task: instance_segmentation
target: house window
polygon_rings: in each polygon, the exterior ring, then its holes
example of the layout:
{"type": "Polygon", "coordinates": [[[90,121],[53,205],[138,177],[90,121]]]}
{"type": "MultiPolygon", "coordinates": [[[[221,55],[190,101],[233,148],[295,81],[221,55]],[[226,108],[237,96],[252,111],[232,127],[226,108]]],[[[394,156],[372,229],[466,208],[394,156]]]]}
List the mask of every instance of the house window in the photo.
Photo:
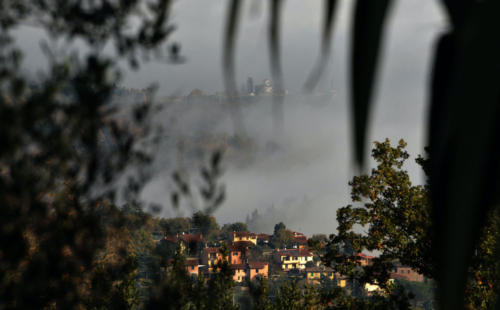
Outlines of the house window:
{"type": "Polygon", "coordinates": [[[408,270],[408,274],[410,274],[410,270],[408,270]]]}

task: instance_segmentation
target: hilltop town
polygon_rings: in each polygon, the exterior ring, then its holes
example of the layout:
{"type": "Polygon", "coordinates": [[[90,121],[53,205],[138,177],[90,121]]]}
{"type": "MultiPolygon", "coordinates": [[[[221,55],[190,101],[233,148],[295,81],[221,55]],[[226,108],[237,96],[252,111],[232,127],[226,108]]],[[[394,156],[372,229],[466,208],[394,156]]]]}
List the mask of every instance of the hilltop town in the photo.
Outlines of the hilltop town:
{"type": "MultiPolygon", "coordinates": [[[[216,229],[215,221],[199,213],[197,216],[206,217],[204,222],[212,222],[212,229],[202,228],[194,226],[188,230],[178,229],[174,234],[172,230],[156,239],[157,247],[168,250],[162,252],[169,258],[173,255],[174,251],[178,251],[185,256],[185,270],[191,277],[195,278],[202,275],[207,278],[217,271],[218,262],[228,261],[232,270],[233,280],[237,285],[244,287],[261,278],[265,278],[273,280],[293,279],[298,282],[313,285],[330,285],[344,288],[348,290],[352,288],[352,284],[349,279],[336,272],[330,267],[324,265],[321,258],[324,253],[328,238],[320,233],[309,238],[302,233],[290,230],[282,223],[276,223],[273,234],[254,232],[249,232],[244,223],[225,224],[220,231],[216,229]],[[201,230],[205,230],[205,236],[201,230]]],[[[396,279],[414,282],[425,282],[425,277],[414,270],[395,261],[393,269],[390,274],[390,282],[396,279]]],[[[363,253],[353,253],[357,256],[359,267],[371,266],[374,257],[363,253]]],[[[177,219],[163,219],[164,226],[179,226],[179,222],[189,221],[178,217],[177,219]]],[[[380,292],[380,288],[375,284],[366,284],[363,288],[368,295],[374,292],[380,292]]],[[[164,268],[168,268],[171,259],[167,259],[164,268]]]]}

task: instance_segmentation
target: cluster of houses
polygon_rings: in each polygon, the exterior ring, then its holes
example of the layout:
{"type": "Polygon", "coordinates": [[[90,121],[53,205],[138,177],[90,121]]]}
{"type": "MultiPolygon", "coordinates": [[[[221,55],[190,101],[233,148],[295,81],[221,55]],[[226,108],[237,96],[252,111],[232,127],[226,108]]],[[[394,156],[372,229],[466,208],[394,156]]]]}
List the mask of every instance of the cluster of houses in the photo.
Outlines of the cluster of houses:
{"type": "MultiPolygon", "coordinates": [[[[267,278],[273,276],[270,272],[300,276],[313,283],[320,283],[321,279],[327,278],[335,282],[339,287],[346,287],[346,279],[335,273],[333,269],[322,265],[319,260],[314,260],[313,253],[308,249],[306,236],[300,233],[293,232],[293,248],[273,249],[269,247],[271,235],[246,232],[232,232],[229,239],[209,246],[201,234],[178,234],[164,237],[165,241],[180,244],[180,248],[186,255],[185,267],[188,274],[194,277],[198,276],[202,273],[206,276],[216,271],[218,263],[224,260],[230,263],[233,274],[233,280],[238,283],[242,283],[260,278],[267,278]],[[253,256],[251,249],[259,246],[266,249],[258,258],[253,256]],[[225,255],[222,250],[223,246],[226,250],[225,255]]],[[[391,279],[404,279],[409,281],[424,282],[424,277],[408,267],[396,264],[391,273],[391,279]]],[[[361,266],[371,265],[373,257],[360,253],[358,255],[361,266]]],[[[364,288],[369,292],[379,289],[377,285],[368,285],[364,288]]]]}

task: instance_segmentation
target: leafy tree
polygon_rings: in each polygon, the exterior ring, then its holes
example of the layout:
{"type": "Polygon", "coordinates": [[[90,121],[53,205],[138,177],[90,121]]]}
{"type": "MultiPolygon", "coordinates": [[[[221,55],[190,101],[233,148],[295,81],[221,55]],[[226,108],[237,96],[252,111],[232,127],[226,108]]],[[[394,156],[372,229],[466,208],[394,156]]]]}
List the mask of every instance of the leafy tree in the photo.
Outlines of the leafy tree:
{"type": "Polygon", "coordinates": [[[280,229],[272,236],[272,240],[271,241],[273,245],[274,248],[280,248],[289,247],[293,244],[294,238],[293,234],[290,230],[284,229],[280,229]]]}
{"type": "Polygon", "coordinates": [[[127,258],[127,263],[123,265],[121,269],[116,269],[116,265],[106,265],[102,264],[95,269],[95,273],[92,279],[91,286],[86,303],[87,309],[137,309],[140,303],[140,293],[137,286],[137,265],[135,257],[132,255],[127,258]]]}
{"type": "Polygon", "coordinates": [[[224,245],[221,249],[223,259],[218,262],[215,267],[216,271],[211,276],[208,282],[208,288],[207,290],[209,298],[207,304],[207,309],[238,309],[238,306],[233,304],[233,289],[234,285],[233,276],[233,272],[230,266],[229,260],[227,259],[228,255],[228,250],[224,245]]]}
{"type": "Polygon", "coordinates": [[[308,240],[308,245],[310,249],[317,253],[322,253],[328,240],[328,237],[324,234],[315,234],[310,238],[308,240]]]}
{"type": "Polygon", "coordinates": [[[161,265],[165,265],[168,259],[173,258],[177,245],[174,243],[163,239],[157,243],[155,251],[162,259],[161,265]]]}
{"type": "MultiPolygon", "coordinates": [[[[412,185],[407,172],[402,169],[405,161],[409,156],[405,149],[406,144],[402,139],[396,147],[391,147],[389,139],[382,142],[376,142],[372,154],[377,166],[367,175],[356,176],[349,184],[351,188],[351,196],[354,202],[360,202],[357,206],[349,205],[337,210],[338,233],[330,236],[327,253],[324,258],[325,262],[332,265],[338,272],[364,282],[376,283],[388,290],[391,288],[386,285],[393,262],[397,260],[403,264],[411,267],[428,278],[435,279],[437,264],[432,255],[431,248],[433,239],[432,232],[431,208],[428,198],[429,186],[412,185]],[[359,268],[359,258],[356,254],[365,250],[377,251],[381,254],[372,260],[374,264],[359,268]],[[346,251],[347,244],[353,251],[346,251]]],[[[498,210],[490,214],[490,221],[485,228],[470,265],[466,299],[468,307],[472,309],[487,309],[495,303],[495,289],[498,285],[499,264],[495,257],[498,248],[499,224],[498,210]]],[[[416,161],[428,172],[428,160],[419,156],[416,161]]]]}
{"type": "Polygon", "coordinates": [[[425,283],[417,282],[413,282],[402,279],[398,279],[397,283],[402,286],[408,291],[412,293],[414,296],[412,303],[414,307],[421,306],[425,309],[430,309],[434,301],[435,289],[435,283],[429,282],[425,283]]]}
{"type": "Polygon", "coordinates": [[[222,228],[221,229],[221,237],[225,239],[229,239],[230,237],[230,233],[233,232],[247,232],[249,231],[248,228],[246,224],[241,222],[235,222],[237,223],[228,224],[224,224],[222,228]]]}
{"type": "MultiPolygon", "coordinates": [[[[234,282],[232,279],[233,274],[229,262],[224,259],[220,261],[216,264],[214,272],[206,280],[202,274],[196,279],[189,277],[185,267],[185,259],[179,246],[176,251],[171,265],[167,269],[167,273],[164,279],[161,279],[153,289],[153,294],[146,307],[148,309],[191,309],[195,310],[202,309],[239,309],[233,302],[233,292],[234,282]]],[[[227,257],[228,251],[224,246],[221,251],[224,258],[227,257]]]]}
{"type": "Polygon", "coordinates": [[[189,218],[185,218],[177,217],[175,218],[163,218],[159,221],[159,225],[163,231],[164,235],[173,235],[178,233],[187,232],[191,229],[191,219],[189,218]]]}
{"type": "Polygon", "coordinates": [[[161,282],[161,284],[156,285],[153,291],[153,295],[148,302],[146,309],[187,309],[194,299],[189,294],[192,290],[192,282],[187,273],[185,267],[185,259],[182,254],[180,246],[178,246],[171,265],[169,268],[165,277],[161,282]]]}
{"type": "Polygon", "coordinates": [[[274,248],[280,248],[289,247],[291,246],[294,239],[293,233],[289,230],[288,230],[283,222],[280,222],[274,226],[274,232],[272,236],[271,242],[274,248]]]}
{"type": "Polygon", "coordinates": [[[286,229],[286,227],[284,223],[282,222],[279,223],[274,226],[274,235],[276,235],[278,231],[286,229]]]}
{"type": "Polygon", "coordinates": [[[258,283],[255,282],[250,284],[250,288],[253,300],[253,305],[255,310],[272,310],[272,303],[269,297],[269,292],[268,279],[262,277],[258,279],[258,283]]]}
{"type": "Polygon", "coordinates": [[[210,239],[214,238],[219,234],[220,230],[219,225],[214,217],[206,214],[200,211],[193,214],[192,219],[192,226],[197,229],[202,233],[205,238],[210,239]]]}
{"type": "Polygon", "coordinates": [[[354,267],[358,264],[359,258],[356,254],[364,250],[373,251],[379,251],[380,255],[374,259],[374,265],[365,267],[362,275],[358,275],[362,282],[381,283],[387,283],[389,275],[387,271],[391,268],[393,260],[399,260],[402,264],[410,266],[426,276],[432,278],[434,274],[434,266],[431,255],[431,232],[430,209],[427,193],[424,187],[419,185],[412,185],[407,172],[402,169],[403,163],[409,156],[405,150],[406,144],[402,139],[396,147],[391,147],[389,139],[382,142],[376,142],[372,155],[378,166],[372,170],[370,175],[355,176],[350,183],[352,201],[362,203],[357,207],[351,205],[341,208],[337,211],[338,233],[331,236],[327,261],[333,263],[336,269],[344,274],[352,275],[359,271],[354,267]],[[343,253],[342,244],[350,244],[354,252],[350,256],[343,253]],[[367,233],[357,233],[356,225],[358,225],[367,233]]]}
{"type": "MultiPolygon", "coordinates": [[[[135,102],[127,126],[120,126],[110,102],[115,83],[119,82],[118,60],[125,58],[137,68],[137,52],[145,53],[162,45],[172,29],[168,24],[169,1],[152,1],[146,8],[137,1],[98,2],[64,1],[20,1],[14,2],[2,1],[0,13],[0,114],[0,137],[3,142],[0,161],[0,309],[67,309],[82,308],[89,300],[89,285],[96,274],[97,253],[106,245],[108,229],[102,226],[103,201],[112,201],[119,196],[116,185],[119,179],[125,181],[127,187],[125,200],[132,201],[149,178],[147,166],[151,161],[154,145],[148,142],[152,135],[147,125],[151,118],[148,101],[135,102]],[[82,41],[88,45],[87,53],[78,54],[69,45],[59,48],[46,44],[47,70],[34,78],[23,73],[22,67],[23,53],[17,45],[14,31],[23,23],[36,24],[58,42],[82,41]],[[116,59],[112,59],[101,52],[104,45],[115,47],[116,59]],[[138,27],[132,29],[126,26],[133,19],[138,27]],[[138,16],[134,13],[145,9],[145,15],[138,16]],[[102,141],[99,136],[104,135],[108,143],[102,141]],[[126,170],[128,178],[122,178],[126,170]]],[[[127,255],[124,251],[117,267],[125,263],[127,255]]]]}
{"type": "Polygon", "coordinates": [[[499,299],[497,293],[500,288],[500,261],[497,256],[500,250],[500,207],[496,206],[489,213],[488,219],[479,240],[479,244],[475,247],[475,251],[468,272],[469,276],[465,293],[465,304],[471,309],[492,309],[499,299]]]}
{"type": "Polygon", "coordinates": [[[239,222],[235,222],[237,223],[228,224],[224,224],[222,228],[222,231],[225,232],[225,231],[230,232],[234,232],[232,231],[239,232],[245,232],[249,231],[247,226],[245,223],[239,222]]]}
{"type": "Polygon", "coordinates": [[[276,298],[274,302],[274,309],[281,310],[289,309],[292,310],[297,310],[302,309],[302,294],[295,281],[291,281],[291,284],[286,283],[279,288],[277,294],[276,298]]]}

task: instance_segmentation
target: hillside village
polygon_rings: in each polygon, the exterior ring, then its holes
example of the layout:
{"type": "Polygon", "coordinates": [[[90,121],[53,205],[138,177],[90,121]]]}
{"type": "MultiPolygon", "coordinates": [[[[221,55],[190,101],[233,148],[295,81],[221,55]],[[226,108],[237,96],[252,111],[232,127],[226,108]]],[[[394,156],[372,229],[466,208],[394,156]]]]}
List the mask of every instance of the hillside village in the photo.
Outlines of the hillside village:
{"type": "MultiPolygon", "coordinates": [[[[304,282],[305,284],[322,285],[326,281],[333,285],[350,289],[349,279],[337,273],[331,268],[323,264],[320,257],[327,241],[325,235],[315,235],[309,238],[302,233],[289,230],[283,223],[276,224],[274,234],[248,232],[244,229],[244,223],[236,223],[241,230],[223,233],[217,238],[205,238],[203,234],[196,229],[165,235],[156,241],[158,246],[180,250],[185,257],[185,271],[194,278],[203,274],[205,278],[217,271],[217,264],[224,260],[230,263],[233,274],[233,281],[243,287],[260,278],[266,278],[274,280],[286,278],[304,282]]],[[[425,282],[425,278],[409,267],[394,261],[394,268],[390,274],[390,282],[399,279],[414,282],[425,282]]],[[[361,253],[355,253],[360,267],[370,266],[374,257],[361,253]]],[[[366,284],[364,288],[366,294],[370,294],[381,289],[377,285],[366,284]]]]}

